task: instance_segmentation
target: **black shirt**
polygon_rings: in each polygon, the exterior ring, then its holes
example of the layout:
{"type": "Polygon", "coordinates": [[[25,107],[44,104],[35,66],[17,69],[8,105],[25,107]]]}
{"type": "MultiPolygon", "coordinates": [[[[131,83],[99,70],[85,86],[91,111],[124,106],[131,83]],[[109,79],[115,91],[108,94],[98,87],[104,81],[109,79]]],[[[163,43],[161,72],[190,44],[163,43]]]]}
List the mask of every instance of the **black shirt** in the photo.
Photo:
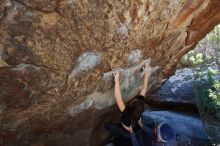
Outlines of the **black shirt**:
{"type": "Polygon", "coordinates": [[[129,127],[131,125],[131,121],[130,116],[131,113],[128,107],[126,106],[123,112],[122,111],[121,119],[122,123],[126,126],[129,127]]]}
{"type": "MultiPolygon", "coordinates": [[[[126,105],[125,109],[123,110],[121,116],[121,120],[124,125],[128,127],[131,125],[131,112],[133,111],[130,111],[129,107],[126,105]]],[[[140,95],[139,95],[135,97],[134,98],[134,99],[139,100],[144,100],[144,96],[140,95]]],[[[139,127],[138,124],[137,126],[139,127]]]]}

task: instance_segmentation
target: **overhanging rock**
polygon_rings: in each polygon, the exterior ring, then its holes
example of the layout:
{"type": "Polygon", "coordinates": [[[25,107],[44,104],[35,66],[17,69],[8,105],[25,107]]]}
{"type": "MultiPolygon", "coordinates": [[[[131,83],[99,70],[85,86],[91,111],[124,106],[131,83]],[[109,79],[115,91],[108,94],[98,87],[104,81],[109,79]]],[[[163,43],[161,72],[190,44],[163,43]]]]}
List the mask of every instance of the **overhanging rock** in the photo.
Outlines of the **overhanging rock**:
{"type": "Polygon", "coordinates": [[[16,145],[67,145],[87,146],[92,140],[92,134],[97,126],[106,118],[106,114],[114,103],[113,96],[113,83],[111,71],[116,69],[120,70],[124,98],[128,100],[138,92],[142,76],[141,69],[146,60],[151,61],[152,72],[150,82],[149,91],[153,92],[168,77],[172,74],[181,57],[190,50],[216,25],[220,22],[220,0],[173,0],[169,1],[157,0],[115,0],[111,1],[79,0],[1,0],[0,7],[0,123],[0,144],[5,146],[16,145]]]}

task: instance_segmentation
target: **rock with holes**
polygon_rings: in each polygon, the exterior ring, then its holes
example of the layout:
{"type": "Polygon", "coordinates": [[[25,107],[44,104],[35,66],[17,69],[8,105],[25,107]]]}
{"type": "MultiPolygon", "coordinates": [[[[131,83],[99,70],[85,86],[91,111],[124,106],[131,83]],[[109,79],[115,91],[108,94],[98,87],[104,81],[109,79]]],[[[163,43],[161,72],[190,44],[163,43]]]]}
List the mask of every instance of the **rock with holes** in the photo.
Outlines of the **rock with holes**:
{"type": "Polygon", "coordinates": [[[154,92],[164,80],[173,73],[180,58],[191,49],[216,25],[220,22],[220,0],[174,0],[170,1],[156,0],[129,0],[107,1],[83,0],[1,0],[0,5],[0,123],[0,145],[9,146],[20,146],[35,145],[47,146],[56,145],[95,146],[99,145],[105,134],[100,135],[95,129],[103,129],[102,123],[109,120],[113,116],[110,112],[117,112],[114,108],[115,102],[113,95],[114,83],[112,76],[112,70],[120,70],[120,81],[124,100],[128,101],[139,92],[143,77],[142,67],[151,59],[150,66],[152,70],[149,81],[148,92],[154,92]]]}
{"type": "Polygon", "coordinates": [[[128,62],[132,65],[136,65],[140,62],[142,58],[141,51],[139,49],[136,49],[132,50],[128,57],[128,62]]]}

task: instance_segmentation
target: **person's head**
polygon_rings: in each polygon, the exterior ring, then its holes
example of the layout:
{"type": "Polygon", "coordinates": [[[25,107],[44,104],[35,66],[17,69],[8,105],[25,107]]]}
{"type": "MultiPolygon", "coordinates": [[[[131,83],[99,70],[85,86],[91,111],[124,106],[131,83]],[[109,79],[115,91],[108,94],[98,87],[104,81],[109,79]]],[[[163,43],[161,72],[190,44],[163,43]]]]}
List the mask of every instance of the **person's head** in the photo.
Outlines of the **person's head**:
{"type": "Polygon", "coordinates": [[[166,143],[167,142],[173,139],[174,139],[175,135],[173,128],[168,124],[166,123],[160,123],[156,128],[156,132],[157,140],[160,142],[166,143]]]}

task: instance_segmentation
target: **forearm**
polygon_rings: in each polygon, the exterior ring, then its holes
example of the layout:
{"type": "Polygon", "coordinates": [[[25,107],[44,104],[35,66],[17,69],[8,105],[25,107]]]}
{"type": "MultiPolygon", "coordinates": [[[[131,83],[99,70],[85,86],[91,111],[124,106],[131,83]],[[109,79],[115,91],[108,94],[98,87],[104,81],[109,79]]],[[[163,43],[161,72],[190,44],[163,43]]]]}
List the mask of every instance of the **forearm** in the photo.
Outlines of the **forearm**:
{"type": "Polygon", "coordinates": [[[141,89],[140,95],[141,95],[145,96],[147,89],[148,84],[149,74],[145,72],[144,77],[144,78],[141,89]]]}
{"type": "Polygon", "coordinates": [[[121,112],[125,109],[125,105],[123,100],[122,97],[120,88],[120,84],[119,81],[116,81],[115,84],[114,96],[117,104],[121,112]]]}

